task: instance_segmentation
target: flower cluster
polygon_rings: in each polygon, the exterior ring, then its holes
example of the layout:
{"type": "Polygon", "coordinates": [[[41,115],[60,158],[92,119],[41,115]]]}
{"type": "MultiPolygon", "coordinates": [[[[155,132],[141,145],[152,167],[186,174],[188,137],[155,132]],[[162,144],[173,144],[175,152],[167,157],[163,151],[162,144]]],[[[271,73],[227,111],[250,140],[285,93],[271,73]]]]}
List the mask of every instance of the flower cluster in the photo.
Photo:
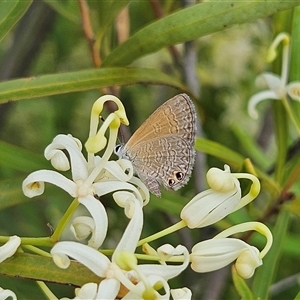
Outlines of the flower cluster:
{"type": "MultiPolygon", "coordinates": [[[[32,173],[23,181],[23,191],[26,196],[33,197],[40,195],[44,192],[45,182],[53,184],[63,189],[74,199],[50,238],[53,244],[50,253],[55,264],[61,268],[68,268],[73,260],[81,263],[99,277],[99,283],[89,282],[77,289],[75,299],[171,299],[191,299],[192,292],[186,287],[171,289],[168,282],[172,278],[176,277],[190,265],[195,272],[209,272],[223,267],[235,261],[236,270],[241,277],[248,278],[252,276],[256,268],[262,264],[262,260],[272,244],[272,235],[266,226],[257,222],[250,222],[234,226],[225,230],[209,240],[199,242],[193,246],[191,252],[183,245],[174,246],[165,244],[156,249],[149,246],[150,242],[183,227],[198,228],[213,224],[246,205],[256,197],[260,190],[260,183],[254,175],[243,173],[231,173],[229,166],[225,165],[225,170],[211,168],[207,173],[207,180],[210,188],[195,196],[181,211],[181,221],[164,231],[144,239],[140,240],[144,222],[143,209],[149,201],[149,192],[141,180],[135,176],[130,162],[122,159],[115,161],[109,160],[114,148],[120,123],[128,124],[124,108],[119,99],[113,96],[103,96],[96,101],[92,109],[90,132],[88,140],[85,145],[88,153],[86,160],[82,152],[82,146],[79,140],[69,135],[57,135],[45,150],[45,156],[57,171],[41,170],[32,173]],[[105,208],[101,202],[101,196],[110,193],[129,221],[126,228],[111,257],[107,256],[101,247],[107,235],[108,225],[108,216],[105,208]],[[249,230],[256,230],[268,239],[262,251],[231,235],[249,230]],[[82,204],[91,215],[72,218],[71,231],[77,241],[62,241],[61,235],[76,210],[82,204]],[[99,117],[105,101],[114,101],[119,109],[111,113],[99,128],[99,117]],[[243,197],[239,181],[240,177],[251,181],[250,190],[243,197]],[[151,260],[158,263],[140,264],[138,259],[151,260]],[[71,180],[59,172],[71,170],[71,180]],[[136,248],[141,245],[145,254],[136,254],[136,248]],[[105,148],[104,153],[101,157],[94,154],[105,148]],[[109,128],[109,141],[104,135],[109,128]]],[[[12,237],[4,246],[0,247],[0,262],[13,255],[23,240],[17,237],[12,237]]],[[[15,294],[7,294],[15,298],[15,294]]],[[[0,294],[6,291],[0,289],[0,294]]]]}

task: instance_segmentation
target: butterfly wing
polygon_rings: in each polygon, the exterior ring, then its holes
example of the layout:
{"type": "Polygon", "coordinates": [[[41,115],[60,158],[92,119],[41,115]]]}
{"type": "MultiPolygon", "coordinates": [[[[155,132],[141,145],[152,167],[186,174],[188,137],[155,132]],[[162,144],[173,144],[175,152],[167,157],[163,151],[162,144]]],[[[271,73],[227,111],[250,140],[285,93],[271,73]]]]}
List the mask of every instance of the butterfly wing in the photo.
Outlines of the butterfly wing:
{"type": "Polygon", "coordinates": [[[179,94],[167,101],[155,110],[146,120],[134,133],[125,146],[128,149],[142,142],[143,142],[167,135],[177,134],[188,140],[195,139],[196,125],[196,113],[194,105],[188,95],[184,94],[179,94]]]}
{"type": "Polygon", "coordinates": [[[121,156],[130,160],[137,174],[153,194],[160,196],[160,190],[159,185],[162,184],[167,188],[176,190],[186,184],[191,174],[195,158],[194,144],[196,132],[196,115],[195,108],[189,97],[185,94],[180,94],[167,101],[156,110],[140,127],[123,147],[121,156]]]}
{"type": "Polygon", "coordinates": [[[170,135],[157,138],[145,142],[141,142],[137,147],[133,147],[132,152],[134,156],[131,157],[133,166],[137,174],[153,194],[160,196],[160,190],[159,185],[162,184],[168,189],[177,190],[187,183],[191,174],[195,158],[195,151],[191,142],[179,137],[176,135],[170,135]]]}

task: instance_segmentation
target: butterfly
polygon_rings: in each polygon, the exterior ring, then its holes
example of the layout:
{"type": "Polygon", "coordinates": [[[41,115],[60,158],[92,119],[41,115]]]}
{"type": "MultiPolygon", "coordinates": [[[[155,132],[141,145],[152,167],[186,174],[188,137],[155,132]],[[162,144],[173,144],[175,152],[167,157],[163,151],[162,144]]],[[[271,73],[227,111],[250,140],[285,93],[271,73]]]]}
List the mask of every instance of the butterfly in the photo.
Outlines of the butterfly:
{"type": "Polygon", "coordinates": [[[194,149],[194,145],[196,133],[196,113],[195,106],[187,94],[179,94],[167,101],[156,109],[136,131],[131,137],[126,144],[120,144],[115,147],[115,153],[121,158],[131,161],[135,172],[148,188],[150,192],[159,197],[161,196],[160,184],[170,190],[178,190],[188,182],[193,168],[196,154],[194,149]]]}

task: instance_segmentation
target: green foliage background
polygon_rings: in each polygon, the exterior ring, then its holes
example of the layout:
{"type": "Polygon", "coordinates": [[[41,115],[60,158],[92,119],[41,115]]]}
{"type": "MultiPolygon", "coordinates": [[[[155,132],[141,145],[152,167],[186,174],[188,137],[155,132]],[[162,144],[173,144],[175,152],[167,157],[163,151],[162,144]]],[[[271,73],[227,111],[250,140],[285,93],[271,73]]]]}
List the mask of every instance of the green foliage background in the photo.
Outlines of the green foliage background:
{"type": "MultiPolygon", "coordinates": [[[[122,129],[126,139],[159,104],[178,93],[185,92],[191,95],[197,107],[202,130],[195,148],[203,154],[204,161],[196,163],[194,175],[189,184],[178,193],[163,191],[163,200],[153,198],[145,210],[145,237],[173,223],[185,203],[206,186],[203,174],[211,166],[223,167],[226,162],[235,171],[255,171],[262,183],[262,193],[251,206],[232,215],[208,229],[181,232],[161,242],[184,243],[189,247],[201,240],[212,236],[218,231],[236,223],[252,220],[262,220],[274,233],[274,246],[252,279],[245,282],[230,273],[230,268],[208,274],[197,274],[189,271],[170,282],[173,287],[189,286],[193,291],[193,299],[232,299],[247,298],[294,299],[299,291],[300,241],[299,219],[300,215],[299,188],[299,146],[291,156],[288,151],[299,139],[289,121],[281,102],[259,104],[260,119],[254,122],[246,113],[248,99],[256,92],[255,79],[257,75],[268,69],[280,74],[280,57],[270,66],[265,63],[265,54],[275,35],[284,30],[292,35],[292,60],[290,74],[290,80],[300,80],[300,1],[206,1],[185,7],[185,1],[124,1],[113,0],[101,1],[88,1],[89,15],[95,38],[94,51],[101,60],[95,65],[89,43],[84,35],[82,15],[77,1],[55,1],[1,0],[0,6],[0,236],[10,236],[16,234],[22,237],[50,236],[52,230],[47,224],[54,227],[72,200],[57,188],[49,186],[41,197],[29,199],[22,194],[21,185],[24,178],[34,170],[51,167],[41,154],[57,133],[70,133],[85,143],[88,134],[90,110],[93,102],[103,93],[116,93],[124,104],[130,121],[130,130],[122,129]],[[117,17],[124,8],[129,20],[121,26],[130,29],[128,39],[118,42],[117,17]],[[196,64],[188,63],[189,51],[195,54],[196,64]],[[196,86],[189,78],[190,72],[196,79],[196,86]],[[285,283],[284,279],[290,279],[291,284],[285,283]],[[162,13],[159,19],[159,8],[162,13]]],[[[0,287],[13,289],[20,299],[40,299],[45,297],[31,278],[46,280],[57,274],[48,260],[43,261],[19,257],[20,261],[12,265],[0,264],[0,287]],[[15,274],[22,271],[20,278],[14,278],[15,274]]],[[[109,234],[105,247],[113,247],[118,241],[127,222],[108,195],[103,200],[110,216],[109,234]]],[[[58,297],[74,297],[73,288],[65,284],[72,280],[82,283],[73,269],[72,279],[58,278],[57,281],[65,285],[50,283],[49,286],[58,297]]],[[[254,234],[247,240],[260,248],[264,242],[254,234]]],[[[296,103],[292,105],[296,112],[300,112],[300,104],[296,103]]]]}

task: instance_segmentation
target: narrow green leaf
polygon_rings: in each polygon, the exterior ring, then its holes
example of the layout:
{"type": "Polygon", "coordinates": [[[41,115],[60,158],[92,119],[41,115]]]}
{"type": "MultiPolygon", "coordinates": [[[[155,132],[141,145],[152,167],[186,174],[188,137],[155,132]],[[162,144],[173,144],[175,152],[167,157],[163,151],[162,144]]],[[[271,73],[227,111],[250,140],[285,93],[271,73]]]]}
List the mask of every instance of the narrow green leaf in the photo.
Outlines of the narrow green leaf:
{"type": "Polygon", "coordinates": [[[0,210],[2,210],[9,207],[20,204],[26,202],[31,201],[33,200],[29,198],[24,195],[22,191],[22,181],[23,181],[25,177],[24,175],[24,178],[16,178],[4,180],[0,181],[0,210]]]}
{"type": "Polygon", "coordinates": [[[7,143],[3,141],[0,141],[0,166],[1,166],[24,172],[31,172],[38,169],[45,168],[49,168],[50,164],[42,155],[36,154],[24,149],[7,143]]]}
{"type": "Polygon", "coordinates": [[[182,209],[190,199],[185,198],[182,196],[173,192],[167,191],[164,190],[162,194],[162,198],[158,198],[154,196],[151,197],[151,207],[155,208],[160,211],[165,212],[167,212],[174,215],[179,215],[182,209]]]}
{"type": "Polygon", "coordinates": [[[278,216],[273,232],[272,231],[274,240],[271,249],[263,260],[263,265],[256,270],[252,288],[253,293],[256,299],[268,299],[268,294],[270,285],[274,281],[280,261],[288,230],[291,217],[290,213],[284,210],[281,210],[278,216]]]}
{"type": "MultiPolygon", "coordinates": [[[[293,10],[293,11],[291,35],[291,49],[290,70],[289,82],[296,81],[300,82],[300,58],[299,54],[300,44],[300,5],[293,10]]],[[[298,101],[291,101],[290,105],[291,105],[296,119],[298,124],[300,124],[300,106],[298,101]]]]}
{"type": "Polygon", "coordinates": [[[69,7],[66,5],[69,3],[65,2],[49,0],[42,0],[46,3],[54,10],[63,17],[72,22],[76,24],[79,24],[81,20],[80,20],[79,16],[70,11],[69,7]]]}
{"type": "Polygon", "coordinates": [[[99,31],[97,34],[97,39],[103,37],[103,36],[107,30],[107,29],[110,25],[114,24],[116,18],[120,12],[130,1],[131,0],[121,0],[123,1],[117,0],[111,0],[107,1],[103,1],[99,3],[97,3],[98,8],[100,3],[100,12],[99,10],[100,15],[99,20],[100,22],[99,31]]]}
{"type": "Polygon", "coordinates": [[[11,29],[18,21],[28,9],[32,2],[32,0],[16,0],[12,1],[1,1],[0,4],[0,43],[2,40],[8,33],[11,29]]]}
{"type": "Polygon", "coordinates": [[[271,162],[270,158],[265,155],[263,151],[259,148],[257,144],[249,134],[241,129],[239,126],[231,126],[232,130],[238,139],[240,144],[247,155],[249,157],[261,168],[265,170],[266,169],[270,166],[271,162]]]}
{"type": "Polygon", "coordinates": [[[0,268],[0,274],[8,276],[28,279],[39,280],[47,282],[54,282],[64,284],[68,284],[76,286],[81,286],[86,283],[91,282],[100,282],[101,278],[97,276],[91,271],[79,263],[72,261],[70,265],[67,269],[61,269],[55,265],[52,258],[48,257],[44,257],[36,255],[25,253],[18,253],[1,263],[0,268]]]}
{"type": "Polygon", "coordinates": [[[97,89],[109,86],[137,84],[138,83],[143,83],[169,85],[182,90],[186,92],[186,89],[178,80],[159,71],[154,69],[138,68],[102,68],[98,69],[92,69],[74,72],[45,75],[37,77],[24,78],[2,82],[0,84],[0,104],[8,101],[32,98],[86,90],[97,89]]]}
{"type": "Polygon", "coordinates": [[[243,163],[245,158],[238,153],[216,142],[201,138],[197,137],[195,145],[195,149],[197,150],[216,157],[227,163],[236,167],[240,167],[243,163]]]}
{"type": "Polygon", "coordinates": [[[295,300],[300,300],[300,291],[299,291],[294,299],[295,300]]]}
{"type": "MultiPolygon", "coordinates": [[[[234,151],[219,143],[202,138],[197,137],[195,144],[195,149],[218,158],[219,159],[224,162],[235,168],[240,169],[244,165],[246,157],[244,157],[238,153],[234,151]]],[[[255,171],[259,178],[263,181],[266,188],[267,189],[278,195],[280,190],[277,183],[268,175],[259,168],[255,166],[255,171]]]]}
{"type": "Polygon", "coordinates": [[[290,67],[291,68],[290,75],[290,80],[293,81],[299,81],[300,79],[300,58],[299,54],[300,42],[300,5],[293,10],[292,35],[291,38],[292,47],[291,50],[291,61],[292,63],[290,67]]]}
{"type": "Polygon", "coordinates": [[[213,1],[197,4],[169,15],[143,28],[114,50],[111,54],[107,56],[103,62],[103,66],[124,66],[130,64],[138,58],[161,49],[168,46],[196,39],[202,36],[222,30],[233,25],[248,22],[260,18],[269,16],[279,11],[288,9],[296,6],[300,4],[300,0],[290,1],[280,1],[266,0],[262,2],[257,0],[247,1],[231,1],[224,0],[220,1],[213,1]]]}
{"type": "Polygon", "coordinates": [[[241,299],[250,300],[254,299],[253,295],[251,291],[247,285],[244,279],[240,277],[237,273],[235,266],[232,266],[232,275],[234,286],[241,298],[241,299]]]}

